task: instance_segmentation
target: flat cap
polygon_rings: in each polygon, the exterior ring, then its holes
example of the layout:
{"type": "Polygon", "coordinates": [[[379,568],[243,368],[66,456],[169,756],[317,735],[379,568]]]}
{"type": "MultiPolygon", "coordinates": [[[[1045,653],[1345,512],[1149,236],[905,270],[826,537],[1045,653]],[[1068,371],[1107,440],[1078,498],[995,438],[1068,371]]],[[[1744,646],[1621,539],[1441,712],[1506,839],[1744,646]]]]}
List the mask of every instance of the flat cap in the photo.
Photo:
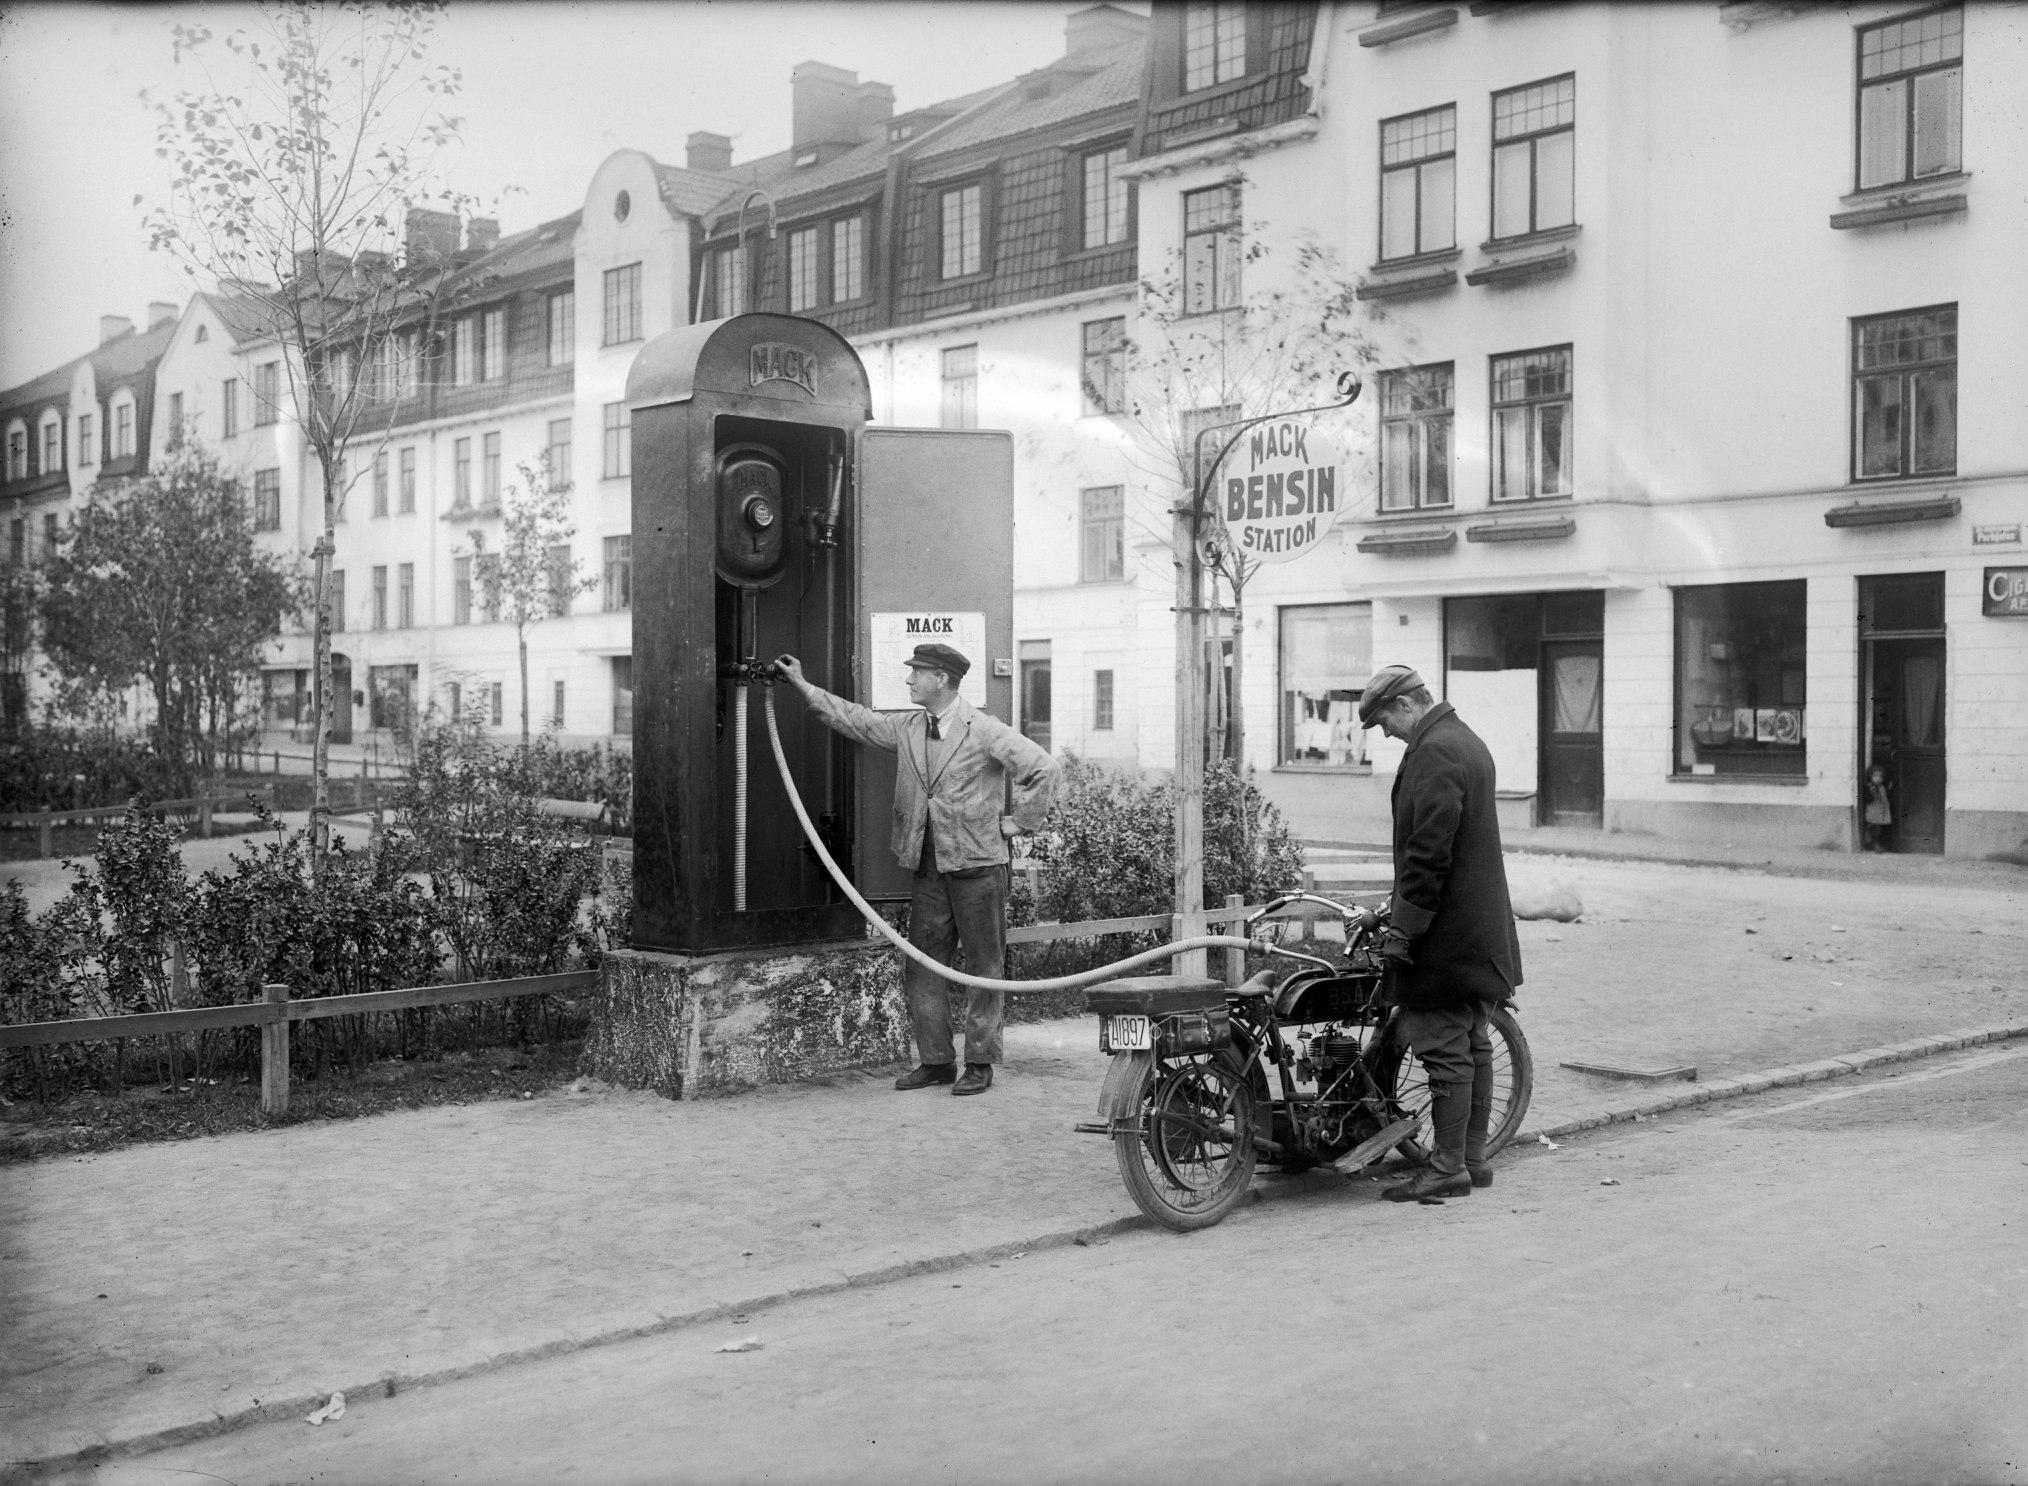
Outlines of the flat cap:
{"type": "Polygon", "coordinates": [[[1395,663],[1376,671],[1365,688],[1359,703],[1358,712],[1362,729],[1376,726],[1376,715],[1380,709],[1395,698],[1424,686],[1423,678],[1413,668],[1395,663]]]}
{"type": "Polygon", "coordinates": [[[971,663],[962,653],[945,644],[933,642],[918,645],[904,665],[911,668],[940,670],[948,674],[954,683],[959,680],[971,669],[971,663]]]}

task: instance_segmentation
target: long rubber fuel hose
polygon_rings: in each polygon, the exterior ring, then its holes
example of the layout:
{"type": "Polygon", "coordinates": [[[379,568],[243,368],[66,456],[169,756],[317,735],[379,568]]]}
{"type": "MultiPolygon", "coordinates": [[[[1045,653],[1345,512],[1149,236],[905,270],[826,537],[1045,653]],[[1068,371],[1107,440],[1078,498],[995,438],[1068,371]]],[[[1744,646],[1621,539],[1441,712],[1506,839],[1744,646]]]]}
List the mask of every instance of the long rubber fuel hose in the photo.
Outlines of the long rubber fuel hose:
{"type": "Polygon", "coordinates": [[[763,689],[765,718],[776,765],[794,812],[819,860],[863,917],[901,952],[943,978],[957,984],[1007,992],[1039,992],[1074,988],[1113,979],[1135,967],[1164,960],[1192,949],[1218,947],[1257,950],[1273,949],[1250,939],[1226,935],[1201,935],[1182,939],[1089,971],[1042,980],[1014,981],[971,976],[937,961],[902,937],[853,886],[831,856],[808,815],[795,784],[779,734],[773,686],[763,689]]]}

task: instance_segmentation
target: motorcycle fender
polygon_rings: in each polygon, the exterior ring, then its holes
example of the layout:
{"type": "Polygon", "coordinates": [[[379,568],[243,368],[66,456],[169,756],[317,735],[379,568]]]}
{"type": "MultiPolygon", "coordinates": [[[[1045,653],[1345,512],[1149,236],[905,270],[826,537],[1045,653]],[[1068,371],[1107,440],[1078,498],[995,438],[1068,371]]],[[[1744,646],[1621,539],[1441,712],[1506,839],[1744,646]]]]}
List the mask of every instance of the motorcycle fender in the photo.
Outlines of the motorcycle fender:
{"type": "Polygon", "coordinates": [[[1110,1057],[1108,1070],[1100,1092],[1098,1113],[1110,1121],[1117,1118],[1133,1118],[1138,1112],[1134,1091],[1138,1085],[1140,1072],[1153,1064],[1153,1051],[1117,1052],[1110,1057]]]}

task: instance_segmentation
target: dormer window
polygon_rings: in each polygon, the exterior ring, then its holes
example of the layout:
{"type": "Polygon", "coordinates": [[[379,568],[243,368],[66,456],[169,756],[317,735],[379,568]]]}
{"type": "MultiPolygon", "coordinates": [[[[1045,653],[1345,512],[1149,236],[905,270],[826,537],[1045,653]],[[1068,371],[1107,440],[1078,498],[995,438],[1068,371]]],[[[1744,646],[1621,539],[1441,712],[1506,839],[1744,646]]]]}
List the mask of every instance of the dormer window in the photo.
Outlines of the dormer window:
{"type": "Polygon", "coordinates": [[[793,163],[796,168],[808,167],[818,163],[820,152],[816,147],[797,151],[793,158],[793,163]]]}
{"type": "Polygon", "coordinates": [[[196,344],[205,344],[208,340],[208,327],[201,324],[196,329],[193,339],[196,344]]]}
{"type": "Polygon", "coordinates": [[[889,131],[890,142],[900,142],[905,141],[913,137],[916,130],[915,121],[901,121],[891,125],[889,131]]]}
{"type": "Polygon", "coordinates": [[[1234,0],[1219,0],[1215,3],[1200,3],[1187,6],[1184,17],[1184,92],[1193,92],[1240,78],[1247,72],[1247,21],[1245,5],[1234,0]]]}

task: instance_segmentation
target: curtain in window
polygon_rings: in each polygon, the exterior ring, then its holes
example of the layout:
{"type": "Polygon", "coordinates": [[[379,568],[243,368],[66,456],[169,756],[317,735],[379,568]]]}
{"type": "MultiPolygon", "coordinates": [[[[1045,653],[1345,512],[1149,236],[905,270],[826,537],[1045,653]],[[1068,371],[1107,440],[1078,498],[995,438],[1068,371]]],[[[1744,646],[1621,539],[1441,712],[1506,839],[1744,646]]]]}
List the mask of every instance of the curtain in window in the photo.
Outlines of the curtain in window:
{"type": "Polygon", "coordinates": [[[1601,658],[1593,655],[1563,655],[1555,658],[1552,676],[1554,711],[1553,731],[1558,733],[1597,734],[1601,732],[1601,658]]]}
{"type": "Polygon", "coordinates": [[[1940,660],[1932,655],[1912,655],[1904,661],[1902,671],[1904,726],[1904,744],[1916,747],[1935,747],[1941,744],[1942,669],[1940,660]]]}

